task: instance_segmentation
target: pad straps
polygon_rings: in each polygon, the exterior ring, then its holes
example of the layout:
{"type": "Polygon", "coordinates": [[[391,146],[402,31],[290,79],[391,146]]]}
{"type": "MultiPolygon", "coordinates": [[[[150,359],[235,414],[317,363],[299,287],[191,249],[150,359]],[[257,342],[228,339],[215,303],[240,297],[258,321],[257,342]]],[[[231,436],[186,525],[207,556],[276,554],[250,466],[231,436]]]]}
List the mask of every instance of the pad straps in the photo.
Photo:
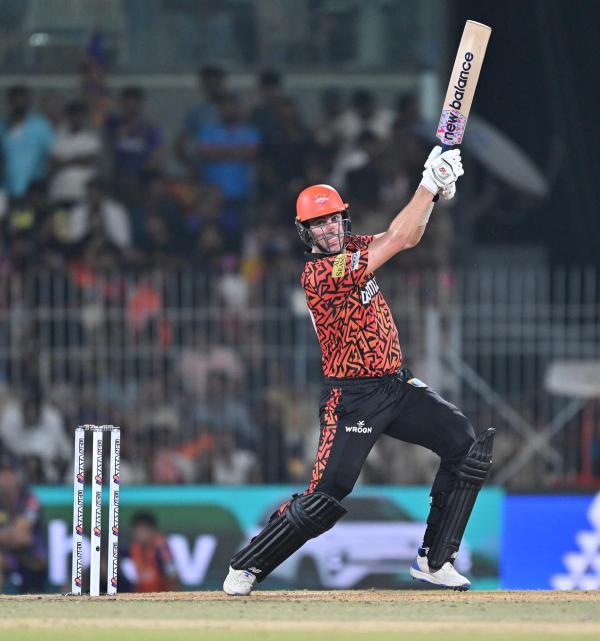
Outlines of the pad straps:
{"type": "Polygon", "coordinates": [[[252,539],[248,545],[235,555],[231,561],[231,567],[250,571],[256,575],[258,583],[262,581],[279,565],[295,552],[307,541],[330,529],[347,511],[335,498],[320,492],[295,496],[283,513],[276,512],[258,535],[252,539]]]}
{"type": "MultiPolygon", "coordinates": [[[[445,500],[435,528],[434,539],[427,553],[429,567],[434,571],[442,567],[444,563],[452,559],[456,556],[479,491],[487,478],[492,464],[492,451],[495,432],[495,428],[489,428],[475,441],[457,471],[457,479],[454,487],[445,500]]],[[[432,499],[432,509],[441,507],[432,499]]]]}

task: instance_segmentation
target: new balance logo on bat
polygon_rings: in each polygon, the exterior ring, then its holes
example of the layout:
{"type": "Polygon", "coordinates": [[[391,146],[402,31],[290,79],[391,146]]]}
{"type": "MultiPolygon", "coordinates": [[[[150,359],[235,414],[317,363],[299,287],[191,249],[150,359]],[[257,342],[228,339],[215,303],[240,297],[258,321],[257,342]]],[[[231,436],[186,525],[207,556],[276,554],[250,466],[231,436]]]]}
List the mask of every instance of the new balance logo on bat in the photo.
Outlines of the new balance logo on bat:
{"type": "Polygon", "coordinates": [[[448,105],[452,111],[448,112],[448,118],[445,126],[444,139],[445,144],[452,145],[454,141],[456,128],[464,118],[461,113],[462,103],[469,79],[469,75],[474,54],[468,51],[465,53],[458,79],[454,87],[454,99],[448,105]]]}
{"type": "Polygon", "coordinates": [[[474,57],[473,53],[470,52],[466,52],[464,58],[458,80],[455,86],[454,100],[448,104],[450,107],[461,112],[462,102],[467,85],[472,61],[474,57]]]}

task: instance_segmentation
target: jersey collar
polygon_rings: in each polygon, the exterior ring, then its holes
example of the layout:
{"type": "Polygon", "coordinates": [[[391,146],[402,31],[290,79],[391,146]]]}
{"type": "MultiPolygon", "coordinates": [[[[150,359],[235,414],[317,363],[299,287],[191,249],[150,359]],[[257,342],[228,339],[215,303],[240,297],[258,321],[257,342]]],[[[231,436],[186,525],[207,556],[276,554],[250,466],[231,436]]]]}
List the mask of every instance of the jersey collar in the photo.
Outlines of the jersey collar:
{"type": "Polygon", "coordinates": [[[345,249],[336,254],[326,253],[320,253],[308,252],[308,251],[304,253],[305,259],[308,261],[315,261],[320,259],[333,257],[341,253],[344,253],[345,249]]]}

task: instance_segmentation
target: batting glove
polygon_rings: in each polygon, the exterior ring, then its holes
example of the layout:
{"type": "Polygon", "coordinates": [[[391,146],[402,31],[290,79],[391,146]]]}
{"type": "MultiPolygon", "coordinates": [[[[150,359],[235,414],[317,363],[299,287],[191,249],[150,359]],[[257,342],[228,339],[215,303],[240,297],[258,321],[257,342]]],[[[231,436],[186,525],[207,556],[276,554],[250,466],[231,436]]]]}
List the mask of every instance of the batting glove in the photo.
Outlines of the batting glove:
{"type": "Polygon", "coordinates": [[[439,145],[433,148],[425,163],[422,180],[420,184],[436,196],[442,190],[447,190],[464,172],[459,149],[453,149],[442,153],[442,149],[439,145]]]}
{"type": "Polygon", "coordinates": [[[455,196],[456,190],[456,183],[454,182],[447,187],[439,191],[439,199],[446,201],[451,200],[455,196]]]}

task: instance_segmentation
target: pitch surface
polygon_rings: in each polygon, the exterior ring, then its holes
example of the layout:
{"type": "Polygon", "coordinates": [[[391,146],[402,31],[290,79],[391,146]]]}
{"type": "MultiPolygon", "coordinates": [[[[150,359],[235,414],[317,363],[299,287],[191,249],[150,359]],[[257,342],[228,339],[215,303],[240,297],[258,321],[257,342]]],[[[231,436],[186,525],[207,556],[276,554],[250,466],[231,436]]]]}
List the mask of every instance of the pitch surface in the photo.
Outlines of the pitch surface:
{"type": "Polygon", "coordinates": [[[124,594],[114,598],[64,597],[59,595],[0,597],[0,639],[15,641],[119,641],[186,641],[199,638],[217,641],[305,641],[359,641],[432,641],[443,635],[444,641],[522,641],[563,640],[580,641],[600,638],[600,592],[523,592],[501,591],[461,593],[434,591],[372,591],[321,592],[301,591],[259,591],[247,598],[230,598],[219,592],[168,593],[138,595],[124,594]]]}

